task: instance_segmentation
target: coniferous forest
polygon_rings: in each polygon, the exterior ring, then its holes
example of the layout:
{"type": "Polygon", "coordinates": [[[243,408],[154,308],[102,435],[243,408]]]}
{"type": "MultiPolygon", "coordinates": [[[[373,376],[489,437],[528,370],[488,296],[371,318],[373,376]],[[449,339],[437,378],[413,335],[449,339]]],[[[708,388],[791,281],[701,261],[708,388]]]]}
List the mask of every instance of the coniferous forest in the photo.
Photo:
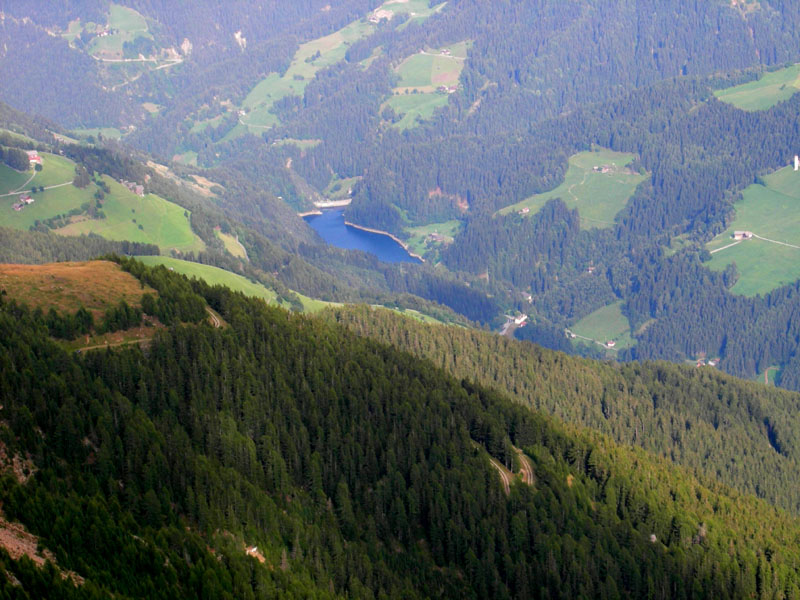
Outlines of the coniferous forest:
{"type": "Polygon", "coordinates": [[[800,11],[800,3],[784,0],[447,0],[242,0],[235,3],[86,0],[44,3],[18,0],[0,5],[0,539],[0,588],[3,598],[800,598],[800,194],[800,11]],[[382,254],[327,244],[312,217],[331,208],[342,211],[347,235],[373,234],[414,262],[385,262],[382,254]]]}
{"type": "MultiPolygon", "coordinates": [[[[622,597],[796,597],[800,524],[792,514],[718,483],[704,484],[693,471],[512,402],[497,391],[451,376],[430,363],[321,320],[293,315],[224,290],[124,260],[121,265],[157,291],[174,313],[191,319],[195,305],[209,303],[224,319],[225,327],[179,323],[159,333],[148,348],[69,353],[48,337],[44,319],[15,301],[4,300],[0,312],[2,353],[3,440],[7,453],[28,456],[36,470],[26,484],[7,474],[3,478],[4,514],[23,523],[53,555],[61,572],[4,559],[7,597],[42,594],[63,597],[274,597],[622,597]],[[533,483],[514,480],[506,494],[491,460],[517,472],[519,448],[533,468],[533,483]],[[60,575],[69,571],[85,579],[78,588],[60,575]],[[246,554],[245,547],[256,546],[264,562],[246,554]]],[[[692,395],[692,378],[676,370],[671,385],[673,395],[692,395]]],[[[578,380],[581,370],[563,364],[543,371],[578,380]]],[[[598,367],[586,363],[584,378],[598,367]]]]}

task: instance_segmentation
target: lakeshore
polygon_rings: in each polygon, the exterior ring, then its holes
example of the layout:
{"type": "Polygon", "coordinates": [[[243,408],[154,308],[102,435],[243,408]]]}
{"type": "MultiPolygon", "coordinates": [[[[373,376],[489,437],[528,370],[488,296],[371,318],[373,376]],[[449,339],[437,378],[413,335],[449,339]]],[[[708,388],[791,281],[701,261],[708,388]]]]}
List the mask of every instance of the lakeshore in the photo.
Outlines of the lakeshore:
{"type": "Polygon", "coordinates": [[[417,254],[410,251],[408,245],[398,238],[388,232],[362,226],[346,221],[342,209],[334,209],[324,211],[316,210],[300,215],[327,243],[345,249],[357,249],[376,255],[380,261],[391,263],[404,262],[423,263],[424,259],[417,254]]]}

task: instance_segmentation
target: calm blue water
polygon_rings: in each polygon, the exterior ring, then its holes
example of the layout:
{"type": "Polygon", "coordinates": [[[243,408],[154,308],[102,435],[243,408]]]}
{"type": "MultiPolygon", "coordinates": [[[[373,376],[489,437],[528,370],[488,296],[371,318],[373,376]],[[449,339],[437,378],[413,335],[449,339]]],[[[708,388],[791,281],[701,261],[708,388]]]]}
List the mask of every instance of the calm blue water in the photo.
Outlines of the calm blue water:
{"type": "Polygon", "coordinates": [[[405,262],[420,263],[418,259],[412,257],[396,242],[388,236],[364,231],[345,225],[344,211],[340,209],[324,210],[322,215],[312,215],[303,218],[328,244],[345,249],[356,249],[368,252],[377,256],[381,261],[390,263],[405,262]]]}

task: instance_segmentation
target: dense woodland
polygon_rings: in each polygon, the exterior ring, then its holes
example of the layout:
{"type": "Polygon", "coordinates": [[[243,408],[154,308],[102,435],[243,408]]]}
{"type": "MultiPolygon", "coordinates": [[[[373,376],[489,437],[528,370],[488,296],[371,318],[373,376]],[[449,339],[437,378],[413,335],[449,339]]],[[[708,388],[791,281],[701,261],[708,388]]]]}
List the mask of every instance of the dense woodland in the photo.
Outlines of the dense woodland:
{"type": "Polygon", "coordinates": [[[800,498],[792,483],[800,473],[797,412],[800,398],[796,393],[772,390],[756,382],[746,382],[717,373],[712,367],[700,369],[663,363],[608,364],[572,357],[496,335],[453,327],[428,327],[383,310],[358,307],[330,310],[328,318],[361,334],[405,350],[432,362],[457,377],[470,378],[510,396],[521,404],[556,416],[565,422],[603,432],[620,443],[636,445],[703,474],[708,481],[718,479],[742,491],[762,497],[793,512],[800,512],[800,498]]]}
{"type": "MultiPolygon", "coordinates": [[[[2,481],[5,515],[22,521],[54,555],[59,566],[87,579],[79,588],[61,580],[57,572],[1,557],[7,575],[2,591],[11,598],[28,595],[70,597],[270,597],[279,591],[285,597],[664,597],[797,597],[800,560],[794,542],[800,530],[796,521],[766,504],[714,484],[707,488],[687,473],[641,452],[612,444],[607,437],[573,430],[465,380],[455,380],[429,363],[318,320],[297,317],[255,301],[168,273],[123,260],[122,265],[188,312],[196,302],[214,307],[226,321],[226,328],[177,324],[157,335],[146,352],[136,349],[69,354],[47,338],[41,318],[16,304],[0,304],[0,395],[3,401],[3,442],[8,453],[30,453],[36,471],[25,485],[6,474],[2,481]],[[514,483],[507,497],[488,455],[513,468],[517,459],[512,444],[525,450],[535,470],[535,485],[514,483]],[[244,555],[245,544],[258,545],[266,563],[244,555]]],[[[676,388],[690,394],[690,380],[676,370],[676,388]]]]}
{"type": "MultiPolygon", "coordinates": [[[[146,74],[129,84],[126,93],[98,88],[102,65],[44,31],[78,17],[102,20],[109,3],[100,0],[41,10],[28,22],[24,2],[9,8],[4,30],[17,42],[0,60],[5,74],[24,69],[28,85],[2,91],[5,99],[17,108],[40,113],[65,125],[137,124],[123,144],[105,141],[102,149],[72,146],[67,153],[91,170],[135,178],[153,174],[137,165],[153,156],[166,163],[175,152],[196,151],[201,169],[174,167],[185,178],[197,172],[220,184],[220,193],[210,202],[163,178],[154,176],[148,188],[192,210],[192,226],[210,250],[189,258],[226,268],[271,285],[334,301],[409,302],[409,295],[422,297],[432,311],[451,310],[484,325],[497,326],[506,311],[531,312],[537,325],[523,333],[527,338],[554,348],[569,349],[557,333],[596,309],[620,299],[633,331],[650,322],[623,358],[685,360],[702,353],[722,356],[721,369],[749,378],[771,365],[783,365],[779,384],[800,390],[800,336],[796,330],[797,293],[791,285],[762,298],[748,299],[729,294],[737,273],[712,274],[699,263],[701,245],[732,222],[732,205],[742,189],[788,161],[800,136],[799,95],[766,111],[746,112],[716,100],[711,90],[756,78],[763,72],[799,60],[800,10],[795,2],[764,0],[755,11],[721,2],[602,0],[571,3],[498,2],[488,11],[476,0],[455,0],[422,24],[401,16],[379,23],[372,34],[349,45],[343,60],[320,71],[300,95],[282,99],[272,108],[281,123],[259,135],[226,136],[239,121],[224,102],[238,103],[266,74],[285,72],[299,44],[333,32],[380,5],[377,1],[347,0],[326,11],[322,1],[280,4],[242,3],[221,12],[214,2],[199,2],[192,13],[162,3],[136,0],[128,4],[147,17],[157,47],[177,46],[189,38],[193,48],[180,66],[146,74]],[[407,237],[406,226],[458,219],[463,225],[454,243],[440,252],[439,266],[384,265],[369,255],[326,247],[293,213],[310,205],[309,195],[327,187],[332,176],[359,176],[347,219],[407,237]],[[608,229],[581,230],[577,215],[556,201],[531,219],[495,216],[496,210],[561,183],[571,154],[599,146],[635,154],[634,168],[649,175],[608,229]],[[436,48],[465,40],[472,41],[457,93],[428,122],[403,132],[388,126],[393,117],[380,108],[396,83],[395,66],[423,47],[436,48]],[[212,231],[217,225],[236,233],[248,249],[249,265],[227,255],[212,231]],[[36,61],[29,56],[42,36],[59,61],[36,61]],[[286,138],[317,139],[322,143],[306,150],[272,143],[286,138]],[[688,241],[675,258],[664,251],[679,234],[688,241]],[[144,120],[140,103],[146,99],[164,108],[144,120]],[[82,90],[69,115],[53,99],[75,96],[82,90]],[[196,119],[221,118],[206,129],[191,130],[196,119]],[[79,67],[87,82],[61,80],[79,67]],[[30,96],[46,78],[52,93],[30,96]],[[233,38],[238,30],[248,41],[244,49],[233,38]],[[358,62],[379,52],[367,69],[358,62]],[[132,146],[143,152],[126,161],[132,146]],[[531,293],[533,306],[521,299],[531,293]]],[[[3,122],[24,121],[41,141],[43,126],[5,106],[0,112],[3,122]]]]}

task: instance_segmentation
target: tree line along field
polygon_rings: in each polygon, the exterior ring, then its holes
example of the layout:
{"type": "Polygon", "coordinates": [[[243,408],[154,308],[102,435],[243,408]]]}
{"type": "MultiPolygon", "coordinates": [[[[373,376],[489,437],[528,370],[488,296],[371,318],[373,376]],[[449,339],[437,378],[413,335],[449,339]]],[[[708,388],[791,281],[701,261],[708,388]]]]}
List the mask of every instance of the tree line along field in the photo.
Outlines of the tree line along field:
{"type": "Polygon", "coordinates": [[[601,308],[588,315],[574,324],[569,330],[581,338],[573,338],[573,342],[577,344],[592,343],[582,337],[604,344],[609,341],[615,341],[614,349],[619,350],[629,348],[635,345],[635,340],[631,334],[629,320],[621,313],[622,300],[601,308]]]}
{"type": "Polygon", "coordinates": [[[765,74],[757,80],[721,90],[715,91],[715,96],[720,100],[743,110],[752,111],[766,110],[774,106],[778,103],[787,100],[800,90],[800,63],[776,71],[765,74]]]}
{"type": "Polygon", "coordinates": [[[108,20],[106,26],[91,22],[83,24],[78,20],[70,22],[62,36],[72,44],[83,32],[94,34],[104,30],[104,35],[95,35],[89,43],[86,49],[89,54],[97,58],[118,59],[123,58],[123,43],[131,42],[141,37],[153,39],[149,31],[146,19],[136,11],[130,8],[116,4],[111,4],[109,8],[108,20]]]}
{"type": "Polygon", "coordinates": [[[392,124],[397,128],[406,129],[413,127],[421,120],[429,119],[437,108],[447,105],[449,92],[457,88],[469,47],[469,42],[464,41],[444,48],[422,51],[407,58],[394,69],[398,79],[392,95],[383,105],[392,108],[397,115],[403,117],[392,124]],[[445,87],[449,91],[438,91],[445,87]]]}
{"type": "MultiPolygon", "coordinates": [[[[222,285],[236,292],[240,292],[247,296],[259,298],[270,304],[281,306],[289,308],[289,304],[278,298],[276,291],[267,287],[262,284],[254,282],[240,275],[209,265],[186,261],[166,256],[137,256],[136,259],[149,266],[162,265],[178,273],[206,281],[209,285],[222,285]]],[[[304,311],[312,313],[319,311],[332,304],[323,301],[315,300],[295,292],[302,302],[304,311]]]]}
{"type": "MultiPolygon", "coordinates": [[[[247,113],[240,118],[240,126],[227,135],[234,137],[248,130],[257,133],[279,124],[277,116],[270,111],[276,101],[290,95],[302,96],[307,85],[321,69],[334,65],[344,59],[348,48],[352,43],[368,36],[375,30],[375,25],[366,18],[353,22],[334,33],[302,44],[296,53],[289,68],[284,74],[272,73],[256,85],[243,101],[241,107],[247,113]]],[[[410,0],[406,2],[398,1],[389,1],[371,13],[380,18],[389,18],[395,14],[407,14],[411,17],[409,21],[421,22],[442,8],[443,4],[431,9],[425,0],[410,0]]]]}
{"type": "Polygon", "coordinates": [[[92,219],[86,213],[87,206],[96,204],[95,194],[100,188],[93,182],[81,190],[71,183],[75,177],[75,163],[67,158],[42,152],[43,163],[41,172],[19,173],[7,167],[0,168],[0,194],[15,192],[33,175],[31,181],[20,192],[42,187],[55,187],[31,193],[34,202],[17,211],[12,208],[19,198],[18,192],[0,197],[0,225],[26,230],[40,222],[76,212],[70,222],[56,231],[63,235],[96,234],[111,240],[125,240],[157,244],[164,252],[173,249],[183,252],[204,250],[205,246],[200,238],[192,231],[188,211],[151,193],[140,197],[109,177],[101,177],[111,191],[103,196],[101,209],[106,218],[92,219]]]}
{"type": "Polygon", "coordinates": [[[736,218],[729,228],[711,241],[706,247],[712,254],[712,259],[708,264],[711,269],[721,270],[735,261],[740,276],[732,291],[738,294],[749,296],[764,294],[780,286],[796,281],[800,276],[800,172],[795,172],[790,166],[762,178],[764,185],[754,184],[744,190],[742,200],[735,205],[736,218]],[[763,239],[755,238],[736,243],[732,238],[733,231],[749,231],[763,239]]]}
{"type": "Polygon", "coordinates": [[[578,209],[581,219],[581,226],[585,229],[609,227],[613,224],[615,216],[623,209],[638,185],[644,181],[647,176],[633,171],[628,167],[636,155],[603,149],[578,153],[570,157],[568,169],[563,183],[551,191],[536,195],[500,210],[503,215],[515,212],[528,216],[535,214],[551,199],[560,198],[571,209],[578,209]]]}
{"type": "Polygon", "coordinates": [[[82,306],[99,318],[105,310],[123,300],[132,306],[139,306],[143,293],[157,294],[154,290],[120,268],[116,263],[105,261],[65,262],[37,265],[0,264],[0,286],[10,298],[47,312],[50,308],[71,313],[82,306]]]}

